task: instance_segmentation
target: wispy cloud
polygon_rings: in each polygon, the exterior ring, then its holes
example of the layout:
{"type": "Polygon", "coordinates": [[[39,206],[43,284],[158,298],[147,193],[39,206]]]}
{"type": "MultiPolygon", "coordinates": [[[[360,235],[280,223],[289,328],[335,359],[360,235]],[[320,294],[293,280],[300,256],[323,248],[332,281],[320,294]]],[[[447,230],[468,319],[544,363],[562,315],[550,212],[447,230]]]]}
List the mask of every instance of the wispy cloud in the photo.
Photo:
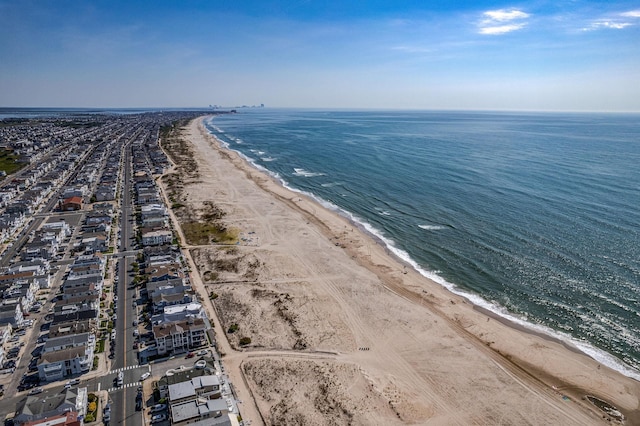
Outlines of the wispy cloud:
{"type": "Polygon", "coordinates": [[[527,24],[526,19],[530,16],[528,13],[515,9],[499,9],[497,10],[491,10],[483,13],[483,18],[479,23],[479,33],[487,35],[496,35],[503,34],[522,29],[527,24]]]}
{"type": "Polygon", "coordinates": [[[604,19],[600,19],[592,21],[589,26],[583,28],[583,31],[592,31],[600,29],[623,29],[630,26],[635,25],[632,18],[640,18],[640,10],[632,10],[625,12],[621,13],[614,17],[604,19]]]}

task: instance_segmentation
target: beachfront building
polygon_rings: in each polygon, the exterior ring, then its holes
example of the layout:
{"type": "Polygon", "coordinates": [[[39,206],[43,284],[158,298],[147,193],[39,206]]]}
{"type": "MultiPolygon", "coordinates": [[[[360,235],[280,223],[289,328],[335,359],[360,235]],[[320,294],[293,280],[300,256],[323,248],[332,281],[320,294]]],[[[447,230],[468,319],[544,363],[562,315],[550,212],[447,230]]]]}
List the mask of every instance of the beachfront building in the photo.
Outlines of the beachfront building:
{"type": "Polygon", "coordinates": [[[161,324],[153,326],[153,334],[159,356],[169,353],[183,353],[195,348],[201,347],[207,343],[206,333],[207,327],[205,321],[200,318],[196,318],[183,321],[166,324],[161,324]]]}
{"type": "Polygon", "coordinates": [[[173,237],[172,231],[165,229],[161,229],[157,230],[153,230],[142,233],[142,246],[156,246],[166,244],[171,244],[173,237]]]}

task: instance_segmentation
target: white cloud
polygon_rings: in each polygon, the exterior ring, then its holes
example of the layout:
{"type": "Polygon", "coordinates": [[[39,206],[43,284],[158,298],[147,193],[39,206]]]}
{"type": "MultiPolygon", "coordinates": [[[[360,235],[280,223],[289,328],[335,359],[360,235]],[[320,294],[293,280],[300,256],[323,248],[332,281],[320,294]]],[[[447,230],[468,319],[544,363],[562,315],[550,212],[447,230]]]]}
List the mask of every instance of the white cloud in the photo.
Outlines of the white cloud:
{"type": "Polygon", "coordinates": [[[485,16],[489,18],[485,21],[494,22],[501,22],[510,21],[516,19],[523,19],[529,17],[529,14],[518,10],[509,10],[499,9],[501,10],[489,11],[483,13],[484,17],[485,16]]]}
{"type": "Polygon", "coordinates": [[[531,15],[516,9],[500,9],[483,12],[484,19],[479,22],[479,34],[494,35],[503,34],[522,29],[527,23],[523,21],[531,15]]]}
{"type": "Polygon", "coordinates": [[[517,30],[522,28],[526,25],[523,23],[521,24],[515,24],[499,26],[496,26],[480,28],[480,34],[485,34],[492,35],[503,34],[517,30]]]}
{"type": "MultiPolygon", "coordinates": [[[[635,24],[628,19],[620,19],[615,17],[613,18],[606,18],[593,21],[589,26],[582,29],[584,31],[591,31],[605,28],[612,29],[623,29],[630,26],[635,24]]],[[[633,10],[617,14],[624,18],[640,18],[640,9],[638,10],[633,10]]]]}
{"type": "Polygon", "coordinates": [[[592,23],[589,27],[583,28],[583,31],[592,31],[604,28],[615,29],[623,29],[634,24],[627,22],[618,22],[607,20],[602,20],[600,21],[596,21],[592,23]]]}

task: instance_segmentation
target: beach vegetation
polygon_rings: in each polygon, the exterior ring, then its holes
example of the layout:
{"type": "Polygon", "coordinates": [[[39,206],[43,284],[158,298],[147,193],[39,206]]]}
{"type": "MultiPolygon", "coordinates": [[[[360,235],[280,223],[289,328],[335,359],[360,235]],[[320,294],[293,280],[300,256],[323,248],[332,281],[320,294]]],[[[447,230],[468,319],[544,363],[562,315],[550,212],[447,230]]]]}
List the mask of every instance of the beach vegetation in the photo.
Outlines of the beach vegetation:
{"type": "Polygon", "coordinates": [[[244,336],[246,337],[242,337],[239,341],[240,346],[246,346],[250,344],[251,343],[251,339],[252,338],[244,336]]]}
{"type": "Polygon", "coordinates": [[[193,245],[206,245],[213,242],[223,244],[234,244],[238,238],[238,231],[234,229],[227,229],[224,225],[217,223],[204,223],[197,221],[190,221],[182,224],[183,232],[188,244],[193,245]]]}
{"type": "Polygon", "coordinates": [[[237,323],[235,323],[230,325],[227,331],[230,334],[232,334],[238,331],[239,327],[237,323]]]}
{"type": "Polygon", "coordinates": [[[218,272],[214,271],[206,271],[203,275],[203,279],[206,281],[210,282],[211,281],[216,281],[219,277],[219,276],[218,272]]]}
{"type": "Polygon", "coordinates": [[[4,148],[0,148],[0,170],[4,171],[8,175],[12,174],[16,172],[27,165],[28,163],[20,161],[20,157],[13,154],[12,151],[4,148]]]}

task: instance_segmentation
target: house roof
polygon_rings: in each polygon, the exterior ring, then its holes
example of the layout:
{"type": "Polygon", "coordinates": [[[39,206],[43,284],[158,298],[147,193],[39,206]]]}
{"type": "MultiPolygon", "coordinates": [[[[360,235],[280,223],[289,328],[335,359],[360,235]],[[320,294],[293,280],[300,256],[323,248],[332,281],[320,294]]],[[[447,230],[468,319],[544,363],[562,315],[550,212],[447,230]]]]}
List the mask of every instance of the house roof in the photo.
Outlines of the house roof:
{"type": "Polygon", "coordinates": [[[66,204],[82,204],[82,198],[78,196],[73,196],[63,200],[63,203],[66,204]]]}

